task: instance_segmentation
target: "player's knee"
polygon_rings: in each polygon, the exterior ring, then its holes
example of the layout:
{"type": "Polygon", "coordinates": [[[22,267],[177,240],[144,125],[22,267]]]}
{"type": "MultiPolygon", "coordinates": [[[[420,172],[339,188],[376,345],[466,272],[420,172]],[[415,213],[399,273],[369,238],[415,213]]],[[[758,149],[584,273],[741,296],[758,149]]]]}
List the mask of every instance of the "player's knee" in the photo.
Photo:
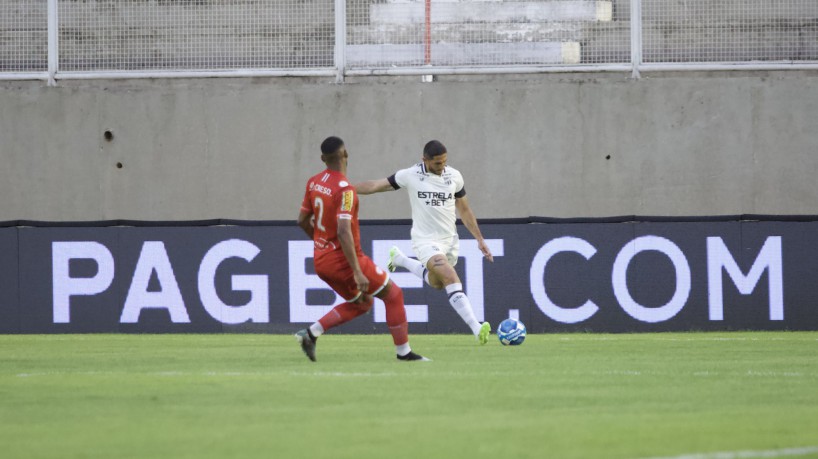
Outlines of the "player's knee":
{"type": "Polygon", "coordinates": [[[430,286],[436,289],[442,289],[445,285],[444,283],[439,277],[435,276],[428,276],[427,281],[430,286]]]}
{"type": "Polygon", "coordinates": [[[427,270],[425,274],[424,279],[427,284],[436,289],[442,289],[446,284],[443,277],[436,271],[431,271],[427,270]]]}
{"type": "Polygon", "coordinates": [[[387,286],[377,296],[383,301],[385,306],[388,324],[395,321],[391,319],[401,319],[394,314],[396,314],[405,316],[404,305],[404,298],[402,289],[396,284],[394,282],[390,281],[387,286]],[[398,311],[404,311],[402,313],[398,311]]]}
{"type": "Polygon", "coordinates": [[[392,300],[400,298],[402,300],[403,296],[403,292],[399,285],[391,281],[390,281],[388,285],[384,290],[382,296],[378,296],[385,302],[388,302],[392,300]]]}
{"type": "Polygon", "coordinates": [[[368,295],[362,295],[357,301],[353,303],[354,307],[365,313],[371,309],[374,304],[374,300],[372,296],[368,295]]]}
{"type": "Polygon", "coordinates": [[[429,270],[429,284],[436,289],[440,289],[447,285],[454,283],[460,283],[460,280],[454,268],[446,262],[445,264],[437,267],[433,270],[429,270]]]}
{"type": "Polygon", "coordinates": [[[453,267],[450,266],[446,273],[441,277],[442,283],[445,285],[449,285],[453,283],[461,283],[459,277],[453,267]]]}

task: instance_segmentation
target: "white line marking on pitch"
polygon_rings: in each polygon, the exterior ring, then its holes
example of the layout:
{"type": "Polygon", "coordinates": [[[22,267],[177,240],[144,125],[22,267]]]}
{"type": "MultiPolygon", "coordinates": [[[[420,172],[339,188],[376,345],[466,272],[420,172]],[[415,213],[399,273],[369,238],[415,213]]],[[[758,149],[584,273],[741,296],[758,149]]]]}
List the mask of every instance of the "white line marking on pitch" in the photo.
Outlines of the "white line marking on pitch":
{"type": "Polygon", "coordinates": [[[800,377],[805,375],[799,372],[786,372],[764,371],[760,371],[748,370],[746,374],[748,376],[760,376],[783,377],[800,377]]]}
{"type": "Polygon", "coordinates": [[[396,373],[379,373],[357,372],[317,372],[293,372],[289,374],[296,376],[317,376],[340,377],[357,377],[392,376],[396,376],[396,373]]]}
{"type": "Polygon", "coordinates": [[[734,451],[707,453],[689,454],[674,456],[647,458],[648,459],[735,459],[758,458],[773,458],[789,456],[801,456],[818,452],[818,446],[811,446],[809,447],[791,448],[772,450],[762,450],[734,451]]]}

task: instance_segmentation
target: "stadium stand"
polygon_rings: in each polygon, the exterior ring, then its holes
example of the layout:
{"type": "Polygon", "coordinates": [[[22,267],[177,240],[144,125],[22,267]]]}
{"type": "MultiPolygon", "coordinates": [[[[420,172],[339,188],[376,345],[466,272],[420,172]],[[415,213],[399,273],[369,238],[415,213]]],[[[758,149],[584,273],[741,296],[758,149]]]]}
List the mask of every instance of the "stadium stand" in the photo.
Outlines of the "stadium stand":
{"type": "Polygon", "coordinates": [[[429,3],[429,21],[426,20],[427,1],[419,0],[387,0],[387,3],[372,3],[369,8],[369,23],[352,27],[350,31],[351,42],[347,52],[347,61],[352,66],[380,66],[386,63],[397,65],[460,65],[575,64],[580,62],[580,44],[574,39],[581,23],[611,21],[612,2],[575,0],[567,1],[513,1],[491,0],[465,1],[433,1],[429,3]],[[425,41],[431,41],[430,55],[425,56],[425,41]],[[431,33],[425,33],[428,26],[431,33]]]}
{"type": "MultiPolygon", "coordinates": [[[[60,71],[250,69],[330,68],[334,66],[335,22],[333,0],[287,0],[272,2],[259,0],[201,1],[139,1],[59,0],[60,71]]],[[[609,64],[630,62],[630,0],[432,0],[428,33],[424,0],[347,0],[347,66],[361,68],[427,65],[482,66],[545,64],[609,64]],[[432,47],[427,57],[427,41],[432,47]]],[[[747,2],[743,0],[642,0],[643,63],[672,63],[818,60],[818,1],[799,0],[747,2]]],[[[0,0],[0,72],[42,71],[47,68],[47,1],[0,0]]]]}

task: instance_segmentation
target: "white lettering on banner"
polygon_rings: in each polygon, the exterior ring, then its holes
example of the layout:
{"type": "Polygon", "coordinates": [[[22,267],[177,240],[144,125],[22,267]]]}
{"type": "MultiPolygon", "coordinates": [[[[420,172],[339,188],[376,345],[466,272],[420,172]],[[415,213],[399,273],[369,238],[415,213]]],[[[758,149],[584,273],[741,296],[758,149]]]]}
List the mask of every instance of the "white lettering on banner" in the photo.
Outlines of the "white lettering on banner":
{"type": "MultiPolygon", "coordinates": [[[[398,247],[402,252],[408,256],[414,256],[410,240],[374,240],[372,243],[372,252],[375,263],[385,270],[386,260],[387,260],[390,247],[394,245],[398,247]]],[[[403,289],[416,288],[423,288],[425,283],[424,280],[419,278],[412,273],[401,270],[390,274],[390,278],[403,289]]],[[[405,304],[405,308],[408,322],[419,322],[424,323],[428,322],[428,305],[415,305],[405,304]]],[[[382,300],[376,298],[374,306],[374,322],[386,322],[385,310],[385,306],[382,300]]]]}
{"type": "Polygon", "coordinates": [[[110,286],[113,280],[115,266],[113,257],[109,249],[100,243],[92,241],[70,242],[56,242],[52,243],[52,277],[53,323],[70,323],[70,297],[81,295],[95,295],[104,291],[110,286]],[[98,269],[95,276],[88,278],[70,278],[69,265],[72,259],[90,259],[96,262],[98,269]]]}
{"type": "Polygon", "coordinates": [[[313,241],[288,241],[290,318],[290,323],[310,323],[316,321],[328,312],[337,304],[345,300],[338,295],[323,281],[315,274],[307,274],[305,268],[307,259],[313,258],[314,246],[313,241]],[[335,295],[335,299],[331,305],[308,305],[306,299],[306,291],[312,289],[328,290],[335,295]]]}
{"type": "Polygon", "coordinates": [[[255,245],[247,241],[236,239],[230,239],[216,244],[205,255],[200,266],[198,276],[198,287],[202,303],[206,311],[214,318],[225,324],[237,324],[247,322],[269,322],[269,279],[267,275],[231,275],[231,288],[235,291],[250,291],[250,299],[248,303],[242,306],[231,306],[224,303],[219,297],[215,287],[215,276],[217,268],[224,260],[234,257],[241,258],[250,263],[260,253],[260,249],[255,245]]]}
{"type": "MultiPolygon", "coordinates": [[[[675,243],[662,237],[649,235],[633,239],[621,249],[614,262],[612,273],[613,289],[618,302],[625,312],[639,321],[653,323],[666,321],[676,316],[685,306],[689,298],[691,287],[691,272],[689,263],[683,252],[675,243]],[[627,285],[627,269],[634,256],[644,250],[655,250],[669,257],[674,266],[676,289],[673,296],[667,304],[659,307],[646,307],[637,303],[630,294],[627,285]]],[[[750,295],[758,283],[763,272],[768,270],[770,320],[784,320],[782,242],[780,236],[769,236],[765,242],[748,273],[744,275],[720,237],[707,237],[709,313],[710,320],[723,320],[723,300],[722,267],[727,272],[741,294],[750,295]]],[[[562,252],[576,252],[589,259],[597,252],[590,243],[582,239],[567,236],[551,240],[542,246],[533,259],[530,271],[530,286],[533,298],[538,306],[548,317],[563,323],[576,323],[589,319],[599,309],[590,299],[578,308],[569,309],[560,307],[552,302],[546,293],[544,280],[546,264],[556,254],[562,252]]]]}
{"type": "Polygon", "coordinates": [[[150,308],[157,309],[168,309],[172,323],[191,323],[170,261],[163,241],[145,241],[143,245],[120,318],[120,323],[137,323],[142,309],[150,308]],[[157,292],[147,291],[151,276],[155,270],[161,289],[157,292]]]}
{"type": "Polygon", "coordinates": [[[588,319],[600,309],[593,301],[588,300],[581,306],[577,308],[563,308],[557,305],[549,298],[545,289],[545,269],[550,259],[559,252],[574,252],[583,256],[586,260],[591,258],[596,253],[596,249],[589,243],[583,239],[567,236],[554,239],[548,242],[539,249],[532,262],[530,269],[530,289],[535,302],[540,309],[545,315],[558,322],[565,323],[577,323],[588,319]]]}
{"type": "MultiPolygon", "coordinates": [[[[691,267],[685,254],[673,241],[659,236],[649,235],[635,238],[620,249],[612,265],[611,280],[616,301],[629,316],[641,322],[653,323],[667,321],[678,315],[688,302],[691,291],[691,267]],[[674,268],[675,290],[668,303],[657,307],[647,307],[636,302],[628,289],[627,271],[635,256],[642,251],[657,251],[668,257],[674,268]]],[[[269,276],[265,274],[231,275],[232,291],[248,291],[251,299],[242,306],[227,305],[220,298],[215,285],[216,271],[225,260],[236,257],[251,263],[261,252],[257,246],[245,240],[231,239],[217,243],[207,251],[200,263],[198,273],[198,294],[207,313],[220,323],[270,322],[269,276]]],[[[784,320],[782,240],[781,236],[768,236],[745,276],[721,237],[707,237],[707,255],[709,320],[724,321],[723,272],[727,273],[741,295],[751,295],[766,270],[769,284],[769,318],[773,321],[784,320]]],[[[53,323],[71,323],[71,297],[97,295],[111,288],[115,275],[115,261],[111,251],[103,244],[93,241],[53,241],[52,248],[53,323]],[[88,260],[96,264],[97,272],[89,277],[71,277],[70,268],[72,260],[88,260]]],[[[137,261],[120,316],[120,323],[138,323],[143,309],[167,309],[172,323],[191,323],[181,288],[195,288],[178,283],[165,243],[161,241],[144,241],[137,261]],[[154,272],[159,282],[159,291],[147,291],[154,272]]],[[[289,319],[291,323],[308,323],[316,321],[344,300],[327,286],[316,274],[308,274],[306,269],[313,256],[313,241],[288,241],[289,287],[289,319]],[[314,305],[307,304],[307,293],[310,289],[330,292],[334,299],[330,304],[314,305]]],[[[530,264],[529,285],[533,299],[540,310],[553,321],[571,324],[589,320],[599,309],[592,295],[579,307],[563,307],[553,303],[546,290],[545,281],[551,259],[560,252],[574,252],[589,260],[596,255],[597,249],[584,239],[566,236],[547,241],[537,252],[530,264]]],[[[478,320],[485,320],[485,286],[483,258],[475,240],[462,240],[460,254],[464,261],[464,284],[478,320]]],[[[411,256],[411,240],[373,240],[372,247],[373,258],[385,266],[390,246],[396,245],[411,256]]],[[[401,271],[390,275],[403,289],[424,288],[424,282],[411,273],[401,271]]],[[[429,305],[406,305],[408,321],[429,322],[429,305]]],[[[491,239],[486,242],[495,256],[504,256],[504,239],[491,239]]],[[[385,322],[385,309],[381,300],[376,300],[374,322],[385,322]]]]}
{"type": "Polygon", "coordinates": [[[677,245],[667,239],[656,236],[642,236],[633,240],[622,248],[617,256],[613,265],[612,282],[615,295],[623,310],[632,317],[643,322],[654,323],[668,320],[675,316],[685,305],[689,297],[691,285],[691,274],[688,262],[684,254],[677,245]],[[630,294],[627,284],[627,269],[634,256],[643,251],[649,250],[657,251],[669,257],[675,269],[676,287],[674,294],[668,303],[659,307],[646,307],[636,302],[630,294]]]}
{"type": "Polygon", "coordinates": [[[768,270],[769,300],[769,319],[779,321],[784,319],[783,284],[782,241],[781,236],[770,236],[766,240],[748,273],[745,277],[721,237],[707,237],[708,263],[709,303],[709,320],[723,321],[723,295],[722,268],[724,268],[741,294],[750,295],[759,281],[764,270],[768,270]]]}

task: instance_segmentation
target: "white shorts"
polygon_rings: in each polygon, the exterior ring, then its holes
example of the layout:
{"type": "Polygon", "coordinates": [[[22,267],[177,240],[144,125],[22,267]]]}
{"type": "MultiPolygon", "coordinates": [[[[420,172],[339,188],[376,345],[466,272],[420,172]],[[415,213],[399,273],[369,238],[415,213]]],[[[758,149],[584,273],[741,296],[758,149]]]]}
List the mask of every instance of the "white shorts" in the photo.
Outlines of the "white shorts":
{"type": "Polygon", "coordinates": [[[453,266],[457,265],[459,250],[459,238],[456,234],[453,238],[440,240],[412,240],[412,248],[415,255],[422,264],[425,269],[429,260],[434,256],[440,254],[445,255],[450,265],[453,266]]]}

